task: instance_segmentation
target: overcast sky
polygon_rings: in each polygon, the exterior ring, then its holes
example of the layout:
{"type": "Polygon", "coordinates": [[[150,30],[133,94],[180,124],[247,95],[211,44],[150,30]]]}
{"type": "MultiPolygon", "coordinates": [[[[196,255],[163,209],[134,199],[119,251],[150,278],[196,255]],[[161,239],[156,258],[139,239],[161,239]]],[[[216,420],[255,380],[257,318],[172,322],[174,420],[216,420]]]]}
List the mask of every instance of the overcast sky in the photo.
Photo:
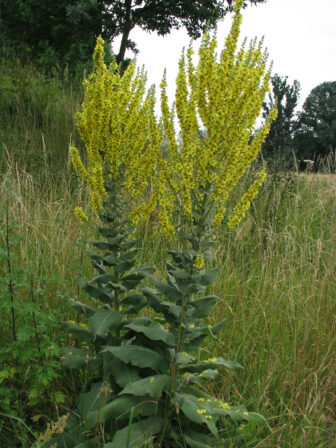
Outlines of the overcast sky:
{"type": "MultiPolygon", "coordinates": [[[[287,75],[290,82],[297,78],[301,85],[300,106],[314,86],[326,81],[336,81],[336,0],[267,0],[265,4],[250,6],[243,11],[243,21],[241,29],[241,40],[246,36],[249,40],[256,36],[260,37],[264,36],[264,44],[268,49],[270,57],[274,64],[272,74],[277,73],[283,76],[287,75]]],[[[138,29],[134,29],[129,37],[136,42],[139,50],[138,65],[144,65],[148,73],[148,80],[150,84],[155,83],[158,88],[165,67],[167,69],[168,91],[169,95],[173,100],[175,80],[177,72],[178,59],[184,46],[188,46],[190,40],[185,30],[174,31],[165,37],[159,37],[154,33],[150,34],[138,29]]],[[[230,28],[231,19],[229,15],[225,20],[218,24],[218,44],[220,50],[223,46],[224,39],[230,28]]],[[[119,49],[117,40],[113,46],[115,52],[119,49]]],[[[194,45],[198,48],[199,40],[194,45]]]]}

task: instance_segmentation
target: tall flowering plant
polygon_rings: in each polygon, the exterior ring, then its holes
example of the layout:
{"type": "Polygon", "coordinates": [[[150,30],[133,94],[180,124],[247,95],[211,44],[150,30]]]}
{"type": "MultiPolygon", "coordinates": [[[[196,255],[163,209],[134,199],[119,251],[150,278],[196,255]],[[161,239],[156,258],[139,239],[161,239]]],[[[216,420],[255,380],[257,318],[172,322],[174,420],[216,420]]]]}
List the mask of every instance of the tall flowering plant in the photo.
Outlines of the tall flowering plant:
{"type": "MultiPolygon", "coordinates": [[[[207,287],[216,280],[217,269],[207,270],[207,262],[211,260],[215,228],[226,223],[233,228],[243,218],[266,176],[264,168],[259,172],[239,202],[231,210],[227,210],[231,194],[255,159],[276,115],[275,109],[258,133],[254,134],[254,124],[259,115],[271,75],[266,66],[267,55],[255,40],[237,51],[241,14],[242,0],[237,0],[232,28],[219,59],[216,54],[216,39],[205,34],[199,52],[199,64],[194,67],[191,48],[180,59],[174,110],[169,107],[166,92],[166,77],[161,84],[161,123],[157,123],[154,114],[154,90],[145,91],[143,71],[135,74],[132,64],[121,78],[114,64],[108,69],[103,62],[102,41],[98,40],[94,57],[96,70],[85,83],[85,97],[82,110],[77,116],[79,130],[87,151],[87,162],[83,163],[76,148],[71,149],[73,163],[78,173],[89,184],[93,210],[98,211],[105,225],[99,229],[105,241],[92,242],[103,254],[90,253],[98,275],[89,282],[82,282],[83,289],[101,306],[93,307],[73,302],[73,306],[84,314],[84,324],[71,330],[90,349],[68,347],[63,350],[64,362],[69,367],[92,371],[92,376],[80,398],[77,411],[69,420],[65,433],[55,439],[58,446],[76,447],[97,446],[108,448],[133,447],[201,447],[245,446],[247,426],[261,420],[257,414],[247,411],[244,406],[232,406],[222,397],[214,397],[206,392],[206,383],[216,378],[220,369],[241,367],[235,362],[219,357],[202,358],[200,349],[207,338],[217,339],[223,324],[209,325],[206,320],[218,300],[218,296],[205,294],[207,287]],[[167,237],[179,241],[170,252],[171,262],[167,262],[167,276],[164,282],[153,276],[153,268],[137,267],[135,255],[136,242],[130,238],[135,224],[143,217],[147,217],[155,208],[157,212],[160,227],[167,237]],[[175,131],[175,111],[179,122],[180,134],[175,131]],[[145,278],[150,282],[145,286],[140,282],[145,278]],[[147,313],[138,314],[146,306],[147,313]]],[[[83,210],[77,209],[78,217],[87,220],[83,210]]]]}

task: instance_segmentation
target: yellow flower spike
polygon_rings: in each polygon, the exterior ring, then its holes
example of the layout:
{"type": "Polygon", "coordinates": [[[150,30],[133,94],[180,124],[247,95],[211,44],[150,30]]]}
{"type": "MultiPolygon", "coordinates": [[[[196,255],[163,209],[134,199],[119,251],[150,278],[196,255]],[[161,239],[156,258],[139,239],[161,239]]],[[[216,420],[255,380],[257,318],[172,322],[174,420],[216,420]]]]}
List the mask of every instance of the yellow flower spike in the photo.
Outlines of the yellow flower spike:
{"type": "Polygon", "coordinates": [[[70,155],[72,163],[79,176],[83,179],[86,179],[87,175],[87,171],[82,162],[77,148],[75,147],[70,147],[70,155]]]}
{"type": "MultiPolygon", "coordinates": [[[[71,148],[71,159],[76,170],[81,178],[87,182],[91,197],[92,210],[99,212],[102,206],[102,201],[108,197],[105,180],[118,181],[125,194],[130,210],[130,217],[132,221],[146,220],[153,211],[160,196],[153,187],[157,184],[158,171],[157,166],[161,159],[162,130],[159,126],[155,117],[155,90],[151,87],[147,93],[146,84],[147,76],[144,69],[136,70],[134,63],[129,64],[122,77],[119,71],[115,59],[108,68],[104,62],[104,40],[99,36],[94,52],[94,71],[83,81],[84,93],[84,100],[80,110],[76,115],[76,124],[86,150],[86,166],[82,163],[77,148],[71,148]]],[[[168,217],[171,212],[171,204],[166,211],[166,226],[172,234],[168,217]]],[[[161,193],[161,198],[167,195],[161,193]]]]}
{"type": "MultiPolygon", "coordinates": [[[[180,127],[180,135],[175,135],[172,112],[169,108],[166,92],[166,74],[161,82],[161,100],[162,122],[167,148],[164,153],[165,164],[159,163],[159,181],[155,184],[159,190],[158,200],[160,223],[164,232],[172,232],[171,212],[177,205],[183,210],[184,218],[192,224],[192,212],[197,209],[197,201],[202,201],[204,197],[204,187],[209,189],[210,199],[214,213],[214,220],[211,224],[220,225],[226,216],[227,203],[232,192],[257,156],[262,144],[268,133],[276,112],[272,111],[263,127],[255,134],[254,127],[263,103],[270,79],[270,71],[266,69],[267,53],[262,51],[262,43],[255,39],[247,47],[246,40],[241,48],[237,49],[241,20],[240,10],[243,3],[241,0],[235,2],[235,13],[230,33],[227,37],[218,62],[216,53],[217,41],[207,33],[203,36],[199,51],[199,62],[197,66],[193,64],[191,47],[180,57],[178,75],[176,81],[176,112],[180,127]]],[[[247,194],[240,209],[241,217],[236,214],[236,223],[242,218],[250,196],[257,193],[257,184],[247,194]]],[[[199,257],[195,262],[195,267],[202,268],[204,261],[199,257]]],[[[234,222],[233,216],[229,224],[234,222]]]]}
{"type": "Polygon", "coordinates": [[[88,221],[88,217],[85,213],[81,207],[77,207],[74,209],[74,213],[77,218],[83,223],[87,223],[88,221]]]}
{"type": "Polygon", "coordinates": [[[198,254],[195,260],[194,265],[195,268],[200,270],[201,269],[203,268],[205,262],[203,254],[198,254]]]}
{"type": "Polygon", "coordinates": [[[267,176],[266,172],[263,168],[260,172],[257,178],[249,188],[247,192],[243,196],[240,203],[234,208],[233,212],[230,216],[228,222],[228,227],[231,228],[235,227],[244,217],[246,212],[249,208],[250,204],[253,199],[257,194],[260,188],[267,176]]]}

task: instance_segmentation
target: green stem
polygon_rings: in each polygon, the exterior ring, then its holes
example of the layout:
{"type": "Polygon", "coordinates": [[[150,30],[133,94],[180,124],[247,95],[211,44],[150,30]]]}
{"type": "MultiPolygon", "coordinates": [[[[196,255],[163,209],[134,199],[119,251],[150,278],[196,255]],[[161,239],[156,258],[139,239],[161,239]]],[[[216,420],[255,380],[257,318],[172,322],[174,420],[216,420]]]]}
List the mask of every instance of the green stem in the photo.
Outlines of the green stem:
{"type": "MultiPolygon", "coordinates": [[[[165,400],[164,421],[162,430],[159,443],[159,447],[161,447],[167,428],[170,415],[169,408],[169,401],[173,394],[175,388],[176,370],[176,363],[175,361],[170,364],[171,381],[169,393],[166,396],[165,400]]],[[[179,353],[181,348],[182,342],[182,333],[183,325],[185,297],[182,295],[181,307],[181,311],[178,332],[178,336],[176,348],[176,353],[179,353]]]]}
{"type": "Polygon", "coordinates": [[[184,296],[182,296],[181,306],[181,310],[179,326],[178,331],[177,349],[177,353],[181,351],[180,350],[182,342],[182,332],[184,313],[184,296]]]}

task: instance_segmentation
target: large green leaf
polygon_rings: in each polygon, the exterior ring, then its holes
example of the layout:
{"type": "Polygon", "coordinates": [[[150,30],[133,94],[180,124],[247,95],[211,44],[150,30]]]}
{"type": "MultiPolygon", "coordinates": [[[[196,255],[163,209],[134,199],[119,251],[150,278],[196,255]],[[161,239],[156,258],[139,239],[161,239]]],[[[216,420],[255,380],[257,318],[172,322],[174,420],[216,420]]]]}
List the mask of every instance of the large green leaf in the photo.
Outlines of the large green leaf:
{"type": "Polygon", "coordinates": [[[111,242],[95,241],[91,241],[91,244],[98,248],[98,249],[103,250],[109,250],[114,249],[118,247],[118,244],[116,243],[111,242]]]}
{"type": "Polygon", "coordinates": [[[146,400],[142,397],[130,396],[123,396],[115,399],[101,408],[100,415],[101,421],[104,422],[109,419],[118,420],[129,420],[129,417],[132,407],[134,408],[134,416],[140,415],[147,416],[145,417],[155,415],[157,408],[157,402],[150,400],[146,400]]]}
{"type": "Polygon", "coordinates": [[[89,297],[91,297],[95,299],[99,298],[102,302],[110,304],[112,300],[111,297],[108,292],[101,287],[94,287],[93,285],[87,284],[82,288],[91,296],[89,297]]]}
{"type": "Polygon", "coordinates": [[[196,318],[202,318],[206,317],[210,315],[214,305],[216,304],[219,299],[217,296],[212,295],[203,298],[194,300],[190,304],[193,306],[194,310],[191,315],[196,318]]]}
{"type": "Polygon", "coordinates": [[[215,325],[211,327],[211,332],[213,336],[217,336],[220,332],[225,324],[227,323],[227,319],[224,319],[215,325]]]}
{"type": "Polygon", "coordinates": [[[140,370],[139,368],[129,364],[126,364],[117,358],[113,358],[112,368],[114,375],[115,380],[120,387],[125,388],[129,383],[137,381],[141,378],[138,374],[140,370]]]}
{"type": "Polygon", "coordinates": [[[243,368],[240,364],[235,361],[229,361],[225,359],[222,357],[211,357],[213,358],[209,358],[198,365],[206,366],[211,369],[212,368],[214,369],[221,366],[224,367],[231,369],[242,368],[243,368]]]}
{"type": "Polygon", "coordinates": [[[125,243],[120,244],[120,247],[125,250],[131,249],[132,248],[138,245],[141,241],[141,239],[134,239],[136,240],[132,240],[125,243]]]}
{"type": "Polygon", "coordinates": [[[124,326],[130,329],[137,333],[141,333],[145,335],[149,339],[155,341],[161,341],[172,347],[175,345],[175,337],[166,330],[156,323],[151,320],[149,320],[146,322],[139,321],[139,319],[134,319],[128,324],[124,326]]]}
{"type": "Polygon", "coordinates": [[[102,309],[98,309],[93,316],[91,316],[89,320],[90,322],[90,329],[95,336],[104,336],[112,328],[117,328],[121,323],[123,318],[121,314],[117,312],[110,310],[102,309]]]}
{"type": "Polygon", "coordinates": [[[170,384],[171,380],[170,376],[166,375],[153,375],[155,376],[145,378],[135,382],[128,384],[120,394],[120,395],[129,394],[137,396],[141,396],[148,395],[153,398],[159,399],[162,395],[163,390],[167,390],[170,384]]]}
{"type": "Polygon", "coordinates": [[[202,285],[207,286],[213,283],[216,279],[218,275],[218,269],[214,269],[207,272],[203,275],[201,276],[200,280],[199,280],[202,285]]]}
{"type": "Polygon", "coordinates": [[[108,283],[109,282],[113,282],[114,280],[114,278],[111,274],[105,273],[104,274],[100,274],[92,278],[92,279],[87,283],[91,285],[95,283],[99,285],[103,285],[108,283]]]}
{"type": "Polygon", "coordinates": [[[135,265],[136,261],[134,258],[133,260],[127,261],[121,261],[118,263],[116,263],[114,268],[116,272],[124,273],[128,271],[135,265]]]}
{"type": "Polygon", "coordinates": [[[84,304],[75,300],[69,299],[68,301],[71,307],[75,309],[78,312],[83,314],[87,317],[90,317],[93,313],[94,315],[95,310],[94,308],[86,304],[84,304]]]}
{"type": "Polygon", "coordinates": [[[151,368],[157,371],[161,371],[168,368],[168,363],[161,355],[154,351],[150,349],[141,346],[131,345],[125,346],[118,346],[116,347],[106,346],[103,351],[108,351],[114,356],[126,363],[137,366],[143,368],[151,368]]]}
{"type": "Polygon", "coordinates": [[[213,413],[212,409],[205,400],[200,399],[193,395],[185,393],[175,393],[174,398],[178,404],[183,413],[191,422],[199,424],[203,424],[205,423],[213,434],[217,435],[217,431],[216,422],[218,419],[218,414],[213,413]]]}
{"type": "Polygon", "coordinates": [[[216,438],[211,434],[207,434],[193,431],[191,428],[187,428],[184,434],[184,438],[190,448],[205,448],[214,447],[223,448],[222,443],[221,441],[216,438]]]}
{"type": "Polygon", "coordinates": [[[104,448],[141,448],[149,444],[152,438],[155,434],[159,433],[162,424],[160,419],[157,417],[150,417],[150,418],[143,420],[137,422],[131,423],[131,428],[128,426],[117,432],[114,437],[112,442],[104,445],[104,448]]]}
{"type": "Polygon", "coordinates": [[[85,420],[89,413],[96,410],[100,409],[109,398],[111,393],[102,393],[103,387],[104,386],[103,382],[98,382],[92,384],[89,392],[83,393],[80,394],[79,399],[78,410],[80,415],[83,420],[85,420]]]}
{"type": "Polygon", "coordinates": [[[166,318],[169,322],[173,322],[180,317],[181,311],[181,307],[172,302],[164,301],[160,301],[159,297],[155,293],[153,289],[146,287],[142,288],[143,293],[147,298],[148,304],[152,309],[158,313],[163,313],[166,318]]]}
{"type": "Polygon", "coordinates": [[[162,293],[169,299],[173,301],[176,301],[181,300],[182,296],[181,292],[175,287],[171,285],[169,285],[158,280],[153,277],[150,278],[151,281],[161,293],[162,293]]]}

